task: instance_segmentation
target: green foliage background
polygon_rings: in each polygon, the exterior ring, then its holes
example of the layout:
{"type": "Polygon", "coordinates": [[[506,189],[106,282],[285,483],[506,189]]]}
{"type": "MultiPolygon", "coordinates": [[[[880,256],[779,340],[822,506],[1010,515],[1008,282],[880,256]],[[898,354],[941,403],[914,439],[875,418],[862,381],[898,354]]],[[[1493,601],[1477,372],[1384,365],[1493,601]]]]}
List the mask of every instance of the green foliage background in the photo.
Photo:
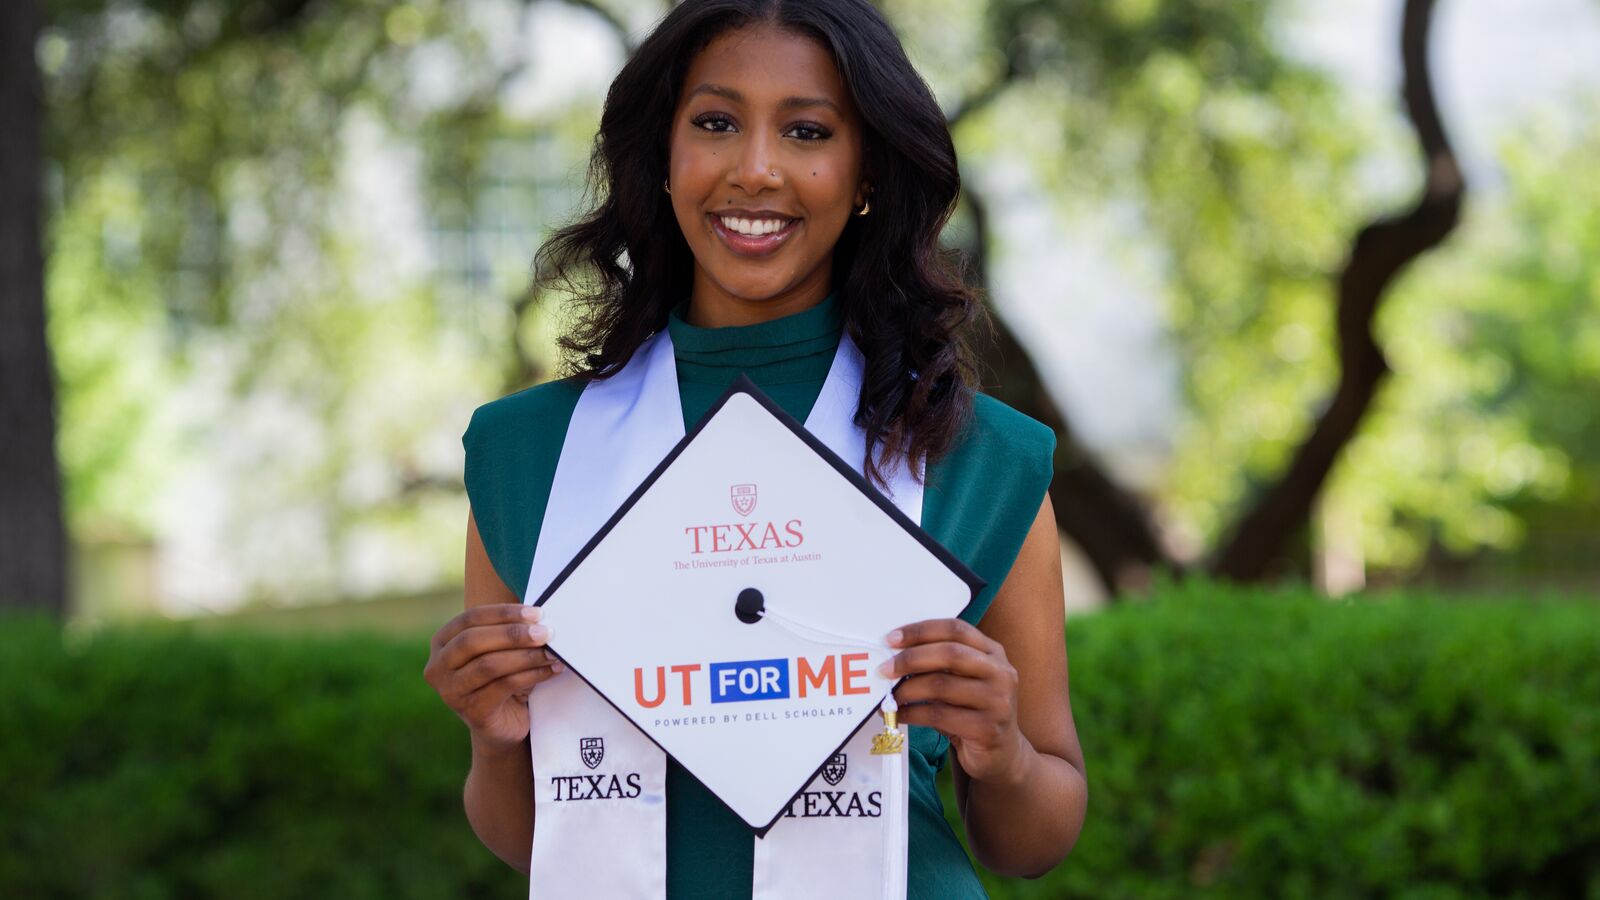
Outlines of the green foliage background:
{"type": "MultiPolygon", "coordinates": [[[[996,897],[1600,897],[1600,669],[1600,606],[1591,600],[1450,601],[1428,595],[1330,602],[1298,593],[1238,592],[1196,583],[1163,589],[1158,600],[1068,622],[1075,720],[1086,754],[1090,791],[1088,822],[1070,859],[1039,882],[990,881],[996,897]]],[[[479,846],[459,807],[467,757],[466,732],[421,680],[426,638],[276,637],[141,627],[65,639],[48,624],[11,620],[0,631],[0,895],[37,898],[516,897],[527,883],[479,846]]]]}
{"type": "MultiPolygon", "coordinates": [[[[365,591],[361,559],[407,560],[379,589],[417,589],[459,577],[459,434],[473,405],[550,373],[558,308],[516,318],[537,239],[573,212],[603,86],[533,111],[510,100],[527,70],[562,65],[505,40],[526,16],[564,10],[621,46],[615,23],[556,2],[338,0],[269,28],[259,4],[169,0],[51,0],[38,56],[46,76],[51,197],[48,288],[52,344],[61,380],[61,447],[73,533],[159,538],[190,511],[175,489],[218,498],[211,525],[240,596],[284,603],[365,591]],[[402,198],[410,219],[374,216],[373,197],[402,198]]],[[[1331,282],[1359,225],[1411,202],[1417,176],[1411,137],[1390,97],[1359,97],[1288,51],[1281,35],[1293,2],[893,0],[882,5],[948,109],[987,97],[954,130],[968,192],[982,193],[988,173],[1017,167],[1065,220],[1128,229],[1126,268],[1161,300],[1183,408],[1154,491],[1163,523],[1193,552],[1212,544],[1251,493],[1276,476],[1334,381],[1331,282]]],[[[1460,556],[1532,546],[1508,564],[1523,575],[1593,556],[1596,498],[1595,350],[1600,291],[1595,274],[1600,105],[1568,96],[1534,110],[1498,153],[1503,183],[1476,186],[1461,231],[1401,279],[1378,324],[1396,373],[1328,485],[1320,528],[1378,569],[1412,572],[1435,550],[1460,556]]],[[[643,29],[664,7],[622,0],[605,6],[628,28],[643,29]]]]}

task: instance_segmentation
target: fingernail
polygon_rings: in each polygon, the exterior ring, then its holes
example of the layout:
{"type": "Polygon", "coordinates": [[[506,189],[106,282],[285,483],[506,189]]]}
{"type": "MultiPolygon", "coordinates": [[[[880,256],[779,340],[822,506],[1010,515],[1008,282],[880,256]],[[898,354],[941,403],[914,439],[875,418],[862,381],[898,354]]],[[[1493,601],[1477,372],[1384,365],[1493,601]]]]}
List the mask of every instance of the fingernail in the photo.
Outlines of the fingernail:
{"type": "Polygon", "coordinates": [[[903,639],[903,631],[896,629],[888,634],[886,638],[886,643],[892,647],[899,647],[903,639]]]}
{"type": "Polygon", "coordinates": [[[877,666],[877,673],[883,677],[891,677],[893,674],[895,660],[892,658],[877,666]]]}
{"type": "Polygon", "coordinates": [[[538,622],[542,617],[542,607],[531,606],[523,606],[522,615],[525,620],[531,622],[538,622]]]}
{"type": "Polygon", "coordinates": [[[528,632],[530,637],[534,640],[548,640],[550,632],[549,626],[539,624],[528,626],[528,632]]]}
{"type": "Polygon", "coordinates": [[[561,673],[565,668],[564,664],[558,660],[553,662],[550,667],[553,673],[561,673]]]}

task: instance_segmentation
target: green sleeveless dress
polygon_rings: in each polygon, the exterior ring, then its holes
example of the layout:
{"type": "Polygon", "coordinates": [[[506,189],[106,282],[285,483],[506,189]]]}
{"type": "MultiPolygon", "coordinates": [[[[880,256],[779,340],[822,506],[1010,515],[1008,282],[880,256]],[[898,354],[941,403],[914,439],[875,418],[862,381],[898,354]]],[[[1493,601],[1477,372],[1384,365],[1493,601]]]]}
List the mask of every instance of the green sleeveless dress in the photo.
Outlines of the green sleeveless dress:
{"type": "MultiPolygon", "coordinates": [[[[971,422],[952,451],[929,466],[921,525],[988,583],[962,618],[977,624],[1007,574],[1036,515],[1051,478],[1055,435],[1046,426],[981,393],[971,422]]],[[[581,386],[570,378],[536,386],[483,405],[475,411],[464,437],[466,486],[476,523],[491,562],[506,585],[519,596],[524,595],[556,465],[581,386]]],[[[669,316],[686,430],[692,426],[742,371],[796,419],[805,421],[829,370],[843,329],[835,295],[815,307],[761,324],[705,329],[684,322],[685,300],[669,316]]],[[[754,838],[747,827],[679,765],[668,762],[667,884],[670,897],[750,897],[754,838]]],[[[913,898],[958,898],[986,896],[963,849],[944,816],[934,777],[945,764],[949,741],[932,729],[913,726],[911,730],[908,895],[913,898]]]]}

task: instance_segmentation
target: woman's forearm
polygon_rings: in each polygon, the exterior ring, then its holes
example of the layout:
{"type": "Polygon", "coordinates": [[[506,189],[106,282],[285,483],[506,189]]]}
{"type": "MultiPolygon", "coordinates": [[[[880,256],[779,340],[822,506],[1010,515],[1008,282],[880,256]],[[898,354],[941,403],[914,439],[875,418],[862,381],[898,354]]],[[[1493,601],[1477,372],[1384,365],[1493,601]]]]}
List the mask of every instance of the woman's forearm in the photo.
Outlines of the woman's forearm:
{"type": "Polygon", "coordinates": [[[1032,878],[1043,875],[1064,859],[1076,842],[1086,815],[1087,786],[1084,774],[1066,760],[1028,747],[1023,751],[1024,767],[1016,778],[979,781],[966,776],[957,765],[955,775],[962,800],[962,815],[973,854],[988,870],[1000,875],[1032,878]]]}
{"type": "Polygon", "coordinates": [[[471,826],[483,844],[511,867],[526,875],[529,871],[534,818],[534,796],[530,750],[526,740],[508,749],[483,747],[474,739],[471,766],[464,789],[464,807],[471,826]]]}

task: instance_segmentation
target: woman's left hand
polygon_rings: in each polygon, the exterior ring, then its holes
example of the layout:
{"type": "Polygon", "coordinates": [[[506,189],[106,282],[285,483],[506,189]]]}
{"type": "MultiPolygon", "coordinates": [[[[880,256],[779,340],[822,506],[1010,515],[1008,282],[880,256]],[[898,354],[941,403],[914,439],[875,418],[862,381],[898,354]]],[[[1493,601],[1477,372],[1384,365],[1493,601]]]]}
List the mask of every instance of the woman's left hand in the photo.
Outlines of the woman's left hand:
{"type": "Polygon", "coordinates": [[[903,650],[880,667],[879,673],[891,678],[909,676],[894,690],[901,722],[932,727],[949,737],[962,770],[974,780],[1021,783],[1032,748],[1017,725],[1018,677],[1001,644],[962,619],[929,619],[899,629],[888,637],[888,644],[903,650]]]}

